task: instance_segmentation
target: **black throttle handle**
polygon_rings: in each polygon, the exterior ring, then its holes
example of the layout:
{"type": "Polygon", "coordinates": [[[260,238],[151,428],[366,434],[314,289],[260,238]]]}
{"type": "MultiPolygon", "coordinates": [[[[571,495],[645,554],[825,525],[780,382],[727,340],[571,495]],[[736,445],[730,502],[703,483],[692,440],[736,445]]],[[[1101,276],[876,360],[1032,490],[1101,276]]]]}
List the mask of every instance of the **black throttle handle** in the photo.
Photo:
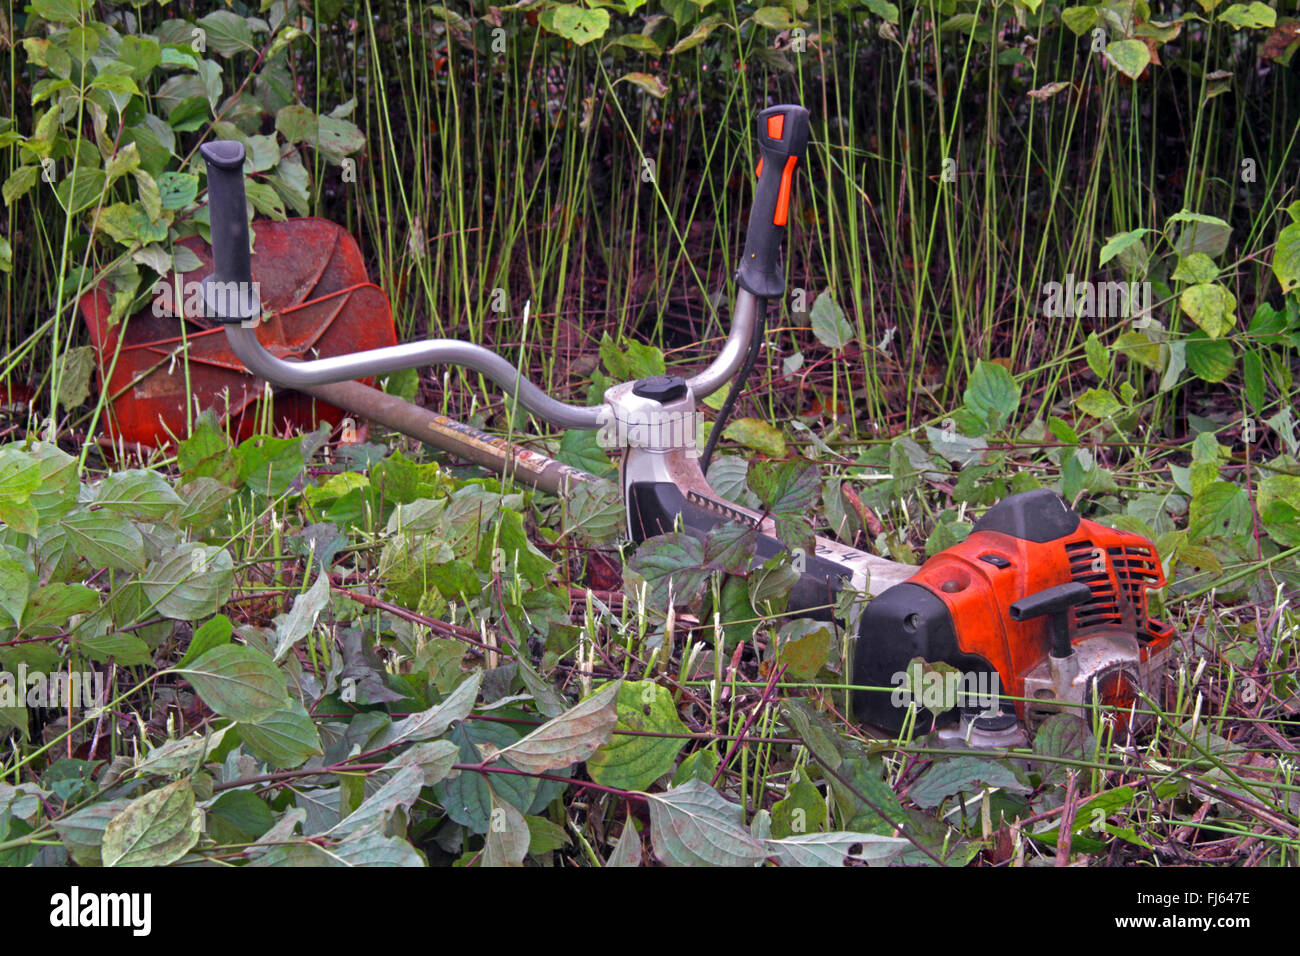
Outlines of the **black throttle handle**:
{"type": "Polygon", "coordinates": [[[259,290],[252,280],[246,193],[243,172],[245,151],[241,142],[219,139],[202,145],[199,150],[206,164],[211,243],[214,269],[203,281],[206,317],[231,324],[242,323],[261,315],[259,290]]]}
{"type": "Polygon", "coordinates": [[[1052,644],[1051,655],[1059,659],[1068,657],[1071,652],[1067,616],[1071,608],[1089,602],[1093,596],[1089,586],[1081,582],[1073,582],[1051,587],[1026,596],[1009,605],[1010,617],[1016,621],[1025,621],[1044,616],[1050,616],[1051,638],[1052,644]]]}
{"type": "Polygon", "coordinates": [[[797,105],[778,105],[758,113],[758,136],[760,156],[757,187],[748,225],[744,250],[736,278],[738,284],[756,297],[771,299],[782,296],[784,284],[778,253],[787,222],[794,169],[806,150],[810,127],[809,110],[797,105]]]}

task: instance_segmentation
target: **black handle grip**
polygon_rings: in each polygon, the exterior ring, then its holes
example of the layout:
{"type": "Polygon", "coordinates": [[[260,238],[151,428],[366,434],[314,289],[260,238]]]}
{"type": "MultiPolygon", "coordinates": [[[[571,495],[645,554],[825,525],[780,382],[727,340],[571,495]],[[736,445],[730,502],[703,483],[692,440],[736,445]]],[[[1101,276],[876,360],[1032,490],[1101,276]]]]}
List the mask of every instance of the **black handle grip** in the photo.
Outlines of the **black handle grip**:
{"type": "Polygon", "coordinates": [[[1071,608],[1090,601],[1093,597],[1091,587],[1081,582],[1073,582],[1044,589],[1024,597],[1009,605],[1010,617],[1016,621],[1024,621],[1048,615],[1051,619],[1052,656],[1058,658],[1068,657],[1071,652],[1066,615],[1071,608]]]}
{"type": "Polygon", "coordinates": [[[757,297],[768,299],[780,297],[785,287],[779,261],[779,250],[786,226],[793,175],[796,165],[805,153],[810,127],[809,110],[797,105],[780,105],[763,110],[758,115],[758,135],[760,155],[758,182],[747,230],[745,247],[736,278],[739,285],[757,297]]]}
{"type": "Polygon", "coordinates": [[[206,317],[228,323],[241,323],[261,315],[260,300],[256,284],[252,280],[246,193],[243,172],[245,153],[243,145],[236,141],[220,140],[203,144],[199,149],[207,168],[208,200],[214,272],[203,280],[206,317]]]}

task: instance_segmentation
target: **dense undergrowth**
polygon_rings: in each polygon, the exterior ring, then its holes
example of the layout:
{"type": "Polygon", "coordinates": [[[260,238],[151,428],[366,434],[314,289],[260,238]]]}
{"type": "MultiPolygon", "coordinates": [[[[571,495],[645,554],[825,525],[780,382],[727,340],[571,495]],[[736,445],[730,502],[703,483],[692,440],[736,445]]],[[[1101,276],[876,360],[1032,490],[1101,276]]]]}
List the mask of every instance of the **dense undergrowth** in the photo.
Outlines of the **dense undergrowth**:
{"type": "MultiPolygon", "coordinates": [[[[0,671],[103,681],[109,702],[99,710],[1,698],[0,853],[7,863],[632,863],[1291,864],[1298,853],[1300,470],[1294,378],[1300,338],[1300,178],[1296,19],[1262,4],[836,3],[524,3],[498,9],[361,2],[138,6],[43,0],[4,12],[9,117],[0,123],[6,220],[0,252],[9,406],[0,458],[0,671]],[[571,400],[595,400],[608,382],[701,363],[721,339],[753,165],[750,116],[783,100],[807,103],[815,126],[786,245],[790,288],[709,478],[727,496],[800,516],[819,532],[910,563],[963,539],[980,511],[1010,492],[1050,486],[1092,518],[1154,540],[1170,583],[1157,600],[1180,634],[1164,697],[1143,702],[1156,719],[1134,740],[1105,709],[1051,720],[1024,753],[975,752],[935,744],[924,709],[902,739],[871,739],[845,717],[852,642],[824,623],[780,620],[789,569],[741,576],[683,550],[620,547],[621,511],[608,488],[563,501],[466,470],[393,436],[335,428],[288,434],[264,407],[257,436],[233,443],[211,411],[195,408],[175,446],[127,457],[96,441],[114,414],[76,308],[86,289],[105,288],[118,323],[149,307],[156,277],[194,268],[180,240],[207,231],[198,143],[225,136],[247,144],[251,201],[260,217],[324,214],[358,234],[371,274],[392,299],[400,336],[449,334],[521,355],[522,372],[571,400]]],[[[439,371],[385,385],[494,429],[508,428],[505,404],[475,376],[439,371]]],[[[547,450],[607,477],[613,468],[590,434],[544,437],[547,450]]]]}

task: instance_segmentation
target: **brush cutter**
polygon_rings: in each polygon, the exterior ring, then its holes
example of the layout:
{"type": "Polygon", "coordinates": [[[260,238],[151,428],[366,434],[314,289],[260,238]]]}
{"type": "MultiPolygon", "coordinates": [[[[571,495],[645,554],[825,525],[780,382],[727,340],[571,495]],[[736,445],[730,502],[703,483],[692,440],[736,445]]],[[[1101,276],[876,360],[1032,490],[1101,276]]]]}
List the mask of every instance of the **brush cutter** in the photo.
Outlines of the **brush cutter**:
{"type": "MultiPolygon", "coordinates": [[[[935,710],[940,736],[978,746],[1016,745],[1052,714],[1099,707],[1123,722],[1140,708],[1143,695],[1159,700],[1174,631],[1148,614],[1148,591],[1166,580],[1152,543],[1136,535],[1084,520],[1051,491],[1037,490],[1010,496],[987,510],[964,541],[915,568],[819,536],[813,553],[790,561],[799,574],[785,613],[827,618],[845,588],[870,600],[847,600],[849,634],[856,636],[852,679],[857,689],[852,708],[859,721],[892,734],[904,727],[915,704],[935,710]],[[949,685],[927,697],[937,675],[949,685]]],[[[259,329],[262,310],[250,266],[242,146],[228,140],[201,147],[207,166],[214,271],[205,282],[206,315],[223,323],[230,349],[252,373],[280,387],[302,391],[441,447],[545,489],[560,492],[593,476],[377,392],[352,380],[433,364],[459,365],[482,373],[537,418],[558,428],[600,430],[602,444],[618,446],[628,536],[638,544],[676,529],[702,538],[728,521],[749,527],[758,540],[752,566],[786,552],[770,517],[725,499],[710,487],[701,466],[693,429],[698,401],[721,388],[754,362],[766,305],[785,291],[779,251],[788,216],[794,171],[807,146],[808,110],[787,104],[758,113],[759,169],[728,338],[717,359],[695,376],[661,375],[612,386],[599,406],[581,407],[554,400],[522,376],[512,363],[483,347],[454,340],[428,340],[319,359],[291,361],[268,352],[259,329]]]]}

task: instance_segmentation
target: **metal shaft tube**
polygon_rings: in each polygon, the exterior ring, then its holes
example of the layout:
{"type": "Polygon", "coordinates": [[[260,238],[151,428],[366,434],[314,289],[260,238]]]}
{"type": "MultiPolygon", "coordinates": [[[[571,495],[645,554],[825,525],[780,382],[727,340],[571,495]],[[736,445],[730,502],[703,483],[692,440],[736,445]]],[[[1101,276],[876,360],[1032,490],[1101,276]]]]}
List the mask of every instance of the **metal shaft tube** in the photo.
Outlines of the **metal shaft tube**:
{"type": "Polygon", "coordinates": [[[348,381],[302,388],[307,394],[365,419],[440,448],[499,474],[504,472],[525,483],[552,494],[564,495],[578,483],[598,481],[594,476],[539,453],[513,445],[499,438],[358,382],[348,381]]]}

